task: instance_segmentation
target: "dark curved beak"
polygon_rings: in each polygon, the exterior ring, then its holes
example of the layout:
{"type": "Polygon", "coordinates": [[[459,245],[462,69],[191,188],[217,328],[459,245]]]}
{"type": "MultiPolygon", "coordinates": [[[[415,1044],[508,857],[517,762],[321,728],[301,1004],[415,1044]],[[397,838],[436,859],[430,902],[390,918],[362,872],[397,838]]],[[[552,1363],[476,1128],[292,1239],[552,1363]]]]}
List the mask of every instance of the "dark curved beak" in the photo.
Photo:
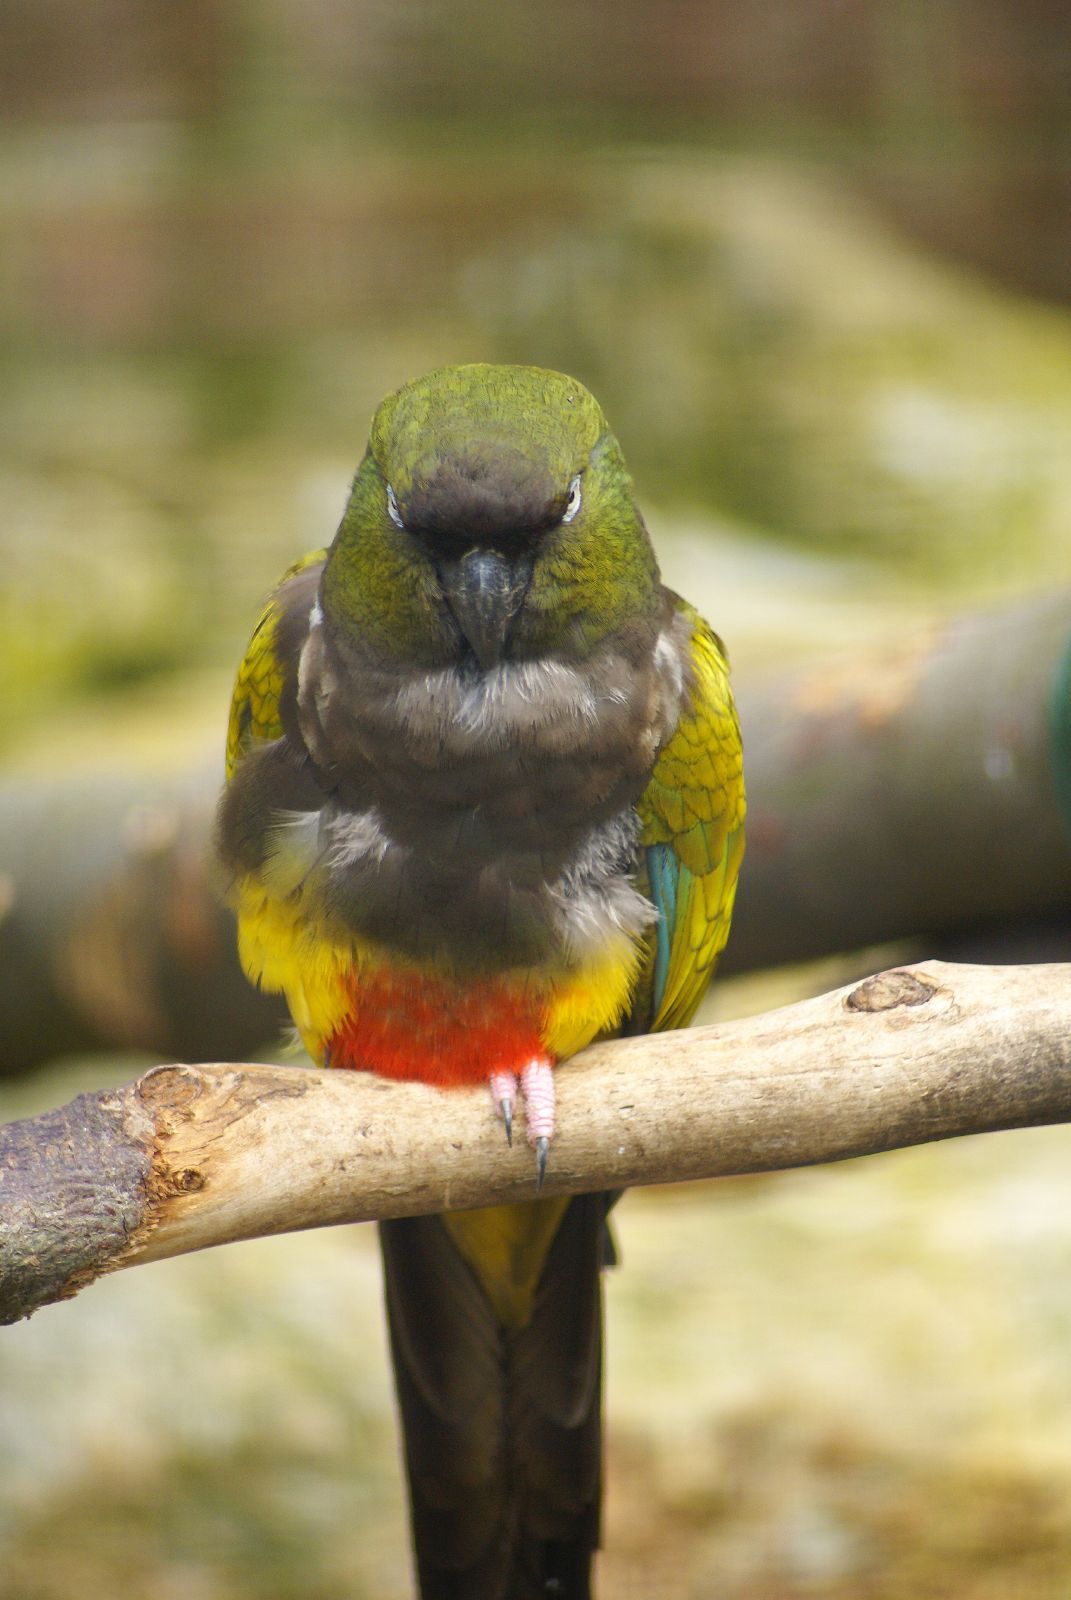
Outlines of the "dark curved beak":
{"type": "Polygon", "coordinates": [[[442,591],[459,626],[482,669],[486,670],[498,664],[506,654],[512,625],[523,603],[531,577],[531,560],[528,556],[510,557],[491,549],[472,549],[458,559],[441,561],[438,571],[442,591]]]}

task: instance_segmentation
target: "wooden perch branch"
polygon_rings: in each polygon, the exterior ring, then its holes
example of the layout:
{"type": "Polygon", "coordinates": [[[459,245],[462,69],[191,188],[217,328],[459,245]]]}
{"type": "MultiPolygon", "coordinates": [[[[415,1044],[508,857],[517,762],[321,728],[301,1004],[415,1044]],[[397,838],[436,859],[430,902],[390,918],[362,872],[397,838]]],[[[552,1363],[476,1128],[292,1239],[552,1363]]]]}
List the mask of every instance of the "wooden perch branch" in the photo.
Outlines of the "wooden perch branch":
{"type": "MultiPolygon", "coordinates": [[[[485,1091],[442,1093],[365,1076],[287,1066],[159,1066],[120,1090],[82,1096],[61,1109],[0,1128],[0,1321],[11,1321],[74,1293],[107,1271],[235,1240],[311,1227],[526,1199],[534,1193],[534,1161],[522,1141],[509,1150],[485,1091]]],[[[860,984],[731,1025],[623,1040],[592,1047],[559,1072],[560,1130],[552,1149],[546,1191],[560,1193],[747,1173],[830,1161],[963,1134],[1071,1120],[1071,966],[975,967],[931,963],[879,974],[860,984]]]]}

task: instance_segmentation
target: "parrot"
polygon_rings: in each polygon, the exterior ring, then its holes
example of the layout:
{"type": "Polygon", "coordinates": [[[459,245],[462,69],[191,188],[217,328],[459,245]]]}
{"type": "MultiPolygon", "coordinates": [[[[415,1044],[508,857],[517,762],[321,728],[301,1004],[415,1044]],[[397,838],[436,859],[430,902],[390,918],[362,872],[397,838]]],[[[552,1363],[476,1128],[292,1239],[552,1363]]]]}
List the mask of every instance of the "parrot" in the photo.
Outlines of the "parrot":
{"type": "Polygon", "coordinates": [[[416,1580],[421,1600],[586,1600],[601,1535],[603,1268],[614,1260],[607,1215],[616,1195],[549,1196],[541,1191],[556,1128],[555,1072],[594,1039],[683,1027],[694,1015],[728,935],[744,841],[745,800],[740,736],[723,643],[695,609],[664,586],[620,446],[594,396],[574,378],[540,367],[480,363],[444,367],[405,385],[380,403],[333,543],[296,561],[267,599],[236,677],[216,838],[237,920],[240,961],[251,982],[281,995],[314,1063],[451,1089],[482,1084],[511,1144],[521,1117],[536,1166],[530,1200],[379,1223],[387,1324],[402,1430],[416,1580]]]}

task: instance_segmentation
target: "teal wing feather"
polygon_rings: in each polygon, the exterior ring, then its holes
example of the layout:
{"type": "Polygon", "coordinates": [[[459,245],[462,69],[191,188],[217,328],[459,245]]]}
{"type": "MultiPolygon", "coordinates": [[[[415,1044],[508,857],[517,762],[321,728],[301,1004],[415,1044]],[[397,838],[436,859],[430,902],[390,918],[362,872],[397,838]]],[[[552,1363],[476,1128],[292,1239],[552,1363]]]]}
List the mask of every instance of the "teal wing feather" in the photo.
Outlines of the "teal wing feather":
{"type": "Polygon", "coordinates": [[[685,702],[675,731],[661,753],[638,808],[642,825],[641,885],[658,910],[658,920],[649,945],[630,1025],[634,1031],[657,1031],[684,1026],[694,1016],[727,939],[744,843],[745,800],[740,732],[730,686],[726,653],[719,638],[692,608],[681,600],[678,607],[691,621],[690,681],[686,683],[685,702]]]}

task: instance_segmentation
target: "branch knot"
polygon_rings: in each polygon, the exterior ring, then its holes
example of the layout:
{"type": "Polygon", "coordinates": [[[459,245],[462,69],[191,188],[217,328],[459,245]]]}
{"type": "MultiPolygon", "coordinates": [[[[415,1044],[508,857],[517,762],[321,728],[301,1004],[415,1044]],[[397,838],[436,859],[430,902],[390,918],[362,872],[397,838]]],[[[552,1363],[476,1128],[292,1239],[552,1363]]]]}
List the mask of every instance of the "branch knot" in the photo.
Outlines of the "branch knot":
{"type": "Polygon", "coordinates": [[[928,1003],[937,992],[936,986],[905,969],[891,969],[869,977],[848,995],[845,1004],[849,1010],[872,1013],[890,1010],[902,1006],[918,1006],[928,1003]]]}

